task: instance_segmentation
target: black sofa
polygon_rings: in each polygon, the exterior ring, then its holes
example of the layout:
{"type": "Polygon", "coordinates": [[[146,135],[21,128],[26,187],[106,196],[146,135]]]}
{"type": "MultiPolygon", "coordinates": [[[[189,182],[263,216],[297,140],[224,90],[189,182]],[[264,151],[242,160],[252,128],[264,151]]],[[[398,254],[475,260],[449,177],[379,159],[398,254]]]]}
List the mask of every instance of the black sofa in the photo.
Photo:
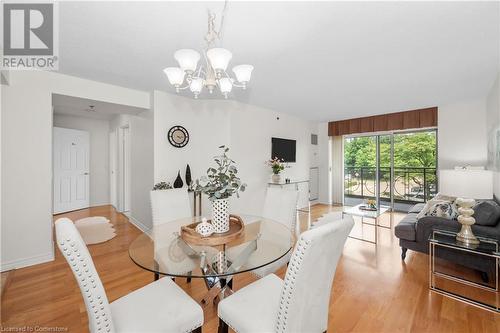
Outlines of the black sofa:
{"type": "MultiPolygon", "coordinates": [[[[427,216],[417,219],[418,213],[423,209],[425,204],[416,204],[409,212],[407,216],[401,220],[395,228],[395,235],[399,238],[399,242],[402,252],[401,256],[404,261],[408,249],[428,254],[429,250],[428,238],[435,229],[457,232],[461,229],[461,225],[455,220],[450,220],[445,218],[432,216],[427,216]]],[[[436,249],[436,256],[475,270],[480,272],[484,280],[488,280],[488,275],[495,273],[494,259],[489,257],[440,247],[436,249]]],[[[474,224],[471,229],[475,235],[495,239],[500,241],[500,220],[496,216],[494,221],[488,225],[482,225],[474,224]]],[[[498,205],[498,199],[489,201],[489,203],[498,205]]],[[[475,215],[482,213],[476,210],[475,215]]]]}

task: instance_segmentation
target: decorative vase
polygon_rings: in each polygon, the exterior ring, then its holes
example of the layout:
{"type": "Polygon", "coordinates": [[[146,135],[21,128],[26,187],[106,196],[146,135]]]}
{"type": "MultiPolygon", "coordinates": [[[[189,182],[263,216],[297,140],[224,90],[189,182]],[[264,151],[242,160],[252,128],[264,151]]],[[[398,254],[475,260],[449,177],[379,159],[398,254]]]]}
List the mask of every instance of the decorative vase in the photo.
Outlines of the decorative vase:
{"type": "Polygon", "coordinates": [[[279,173],[277,174],[273,174],[272,177],[272,181],[275,183],[280,183],[281,179],[281,175],[279,173]]]}
{"type": "Polygon", "coordinates": [[[191,172],[189,164],[187,164],[185,174],[185,178],[186,184],[189,188],[191,186],[192,180],[191,172]]]}
{"type": "Polygon", "coordinates": [[[196,232],[200,234],[203,237],[208,237],[214,233],[214,229],[213,225],[208,222],[206,218],[202,218],[202,222],[197,225],[196,228],[196,232]]]}
{"type": "Polygon", "coordinates": [[[229,231],[229,210],[228,212],[229,204],[229,199],[218,199],[213,201],[212,202],[212,224],[214,228],[214,233],[223,233],[229,231]]]}
{"type": "Polygon", "coordinates": [[[181,188],[183,187],[183,183],[182,179],[180,175],[180,171],[179,169],[178,175],[174,182],[174,188],[181,188]]]}

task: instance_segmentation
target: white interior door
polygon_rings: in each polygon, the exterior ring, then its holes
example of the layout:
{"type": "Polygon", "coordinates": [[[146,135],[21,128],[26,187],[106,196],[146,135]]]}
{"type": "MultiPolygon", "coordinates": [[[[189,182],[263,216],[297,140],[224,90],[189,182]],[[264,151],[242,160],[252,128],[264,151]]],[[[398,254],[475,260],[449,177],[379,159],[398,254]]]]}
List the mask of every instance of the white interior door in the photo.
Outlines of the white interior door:
{"type": "Polygon", "coordinates": [[[54,188],[53,193],[53,213],[55,214],[89,207],[89,151],[90,147],[89,142],[89,133],[85,131],[53,127],[53,184],[54,188]]]}
{"type": "Polygon", "coordinates": [[[116,129],[113,132],[109,133],[110,160],[109,164],[110,166],[110,201],[113,206],[118,210],[117,189],[117,161],[118,157],[117,146],[117,142],[118,138],[116,129]]]}

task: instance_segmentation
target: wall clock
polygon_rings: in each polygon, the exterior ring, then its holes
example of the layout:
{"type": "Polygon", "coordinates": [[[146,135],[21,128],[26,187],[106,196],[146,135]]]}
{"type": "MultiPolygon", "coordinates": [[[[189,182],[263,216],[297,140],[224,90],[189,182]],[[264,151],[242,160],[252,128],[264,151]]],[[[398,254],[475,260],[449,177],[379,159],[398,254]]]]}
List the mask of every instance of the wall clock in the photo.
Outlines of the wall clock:
{"type": "Polygon", "coordinates": [[[168,130],[168,139],[171,145],[178,148],[182,148],[182,147],[186,146],[189,141],[189,134],[187,130],[184,127],[180,126],[174,126],[168,130]]]}

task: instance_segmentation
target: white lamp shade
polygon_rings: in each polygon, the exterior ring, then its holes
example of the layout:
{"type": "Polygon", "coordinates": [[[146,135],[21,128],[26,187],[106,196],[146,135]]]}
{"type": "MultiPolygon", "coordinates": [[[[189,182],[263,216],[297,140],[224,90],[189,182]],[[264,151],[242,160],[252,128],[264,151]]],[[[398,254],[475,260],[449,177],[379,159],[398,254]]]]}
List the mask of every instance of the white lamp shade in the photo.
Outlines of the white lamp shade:
{"type": "Polygon", "coordinates": [[[245,83],[250,81],[252,72],[254,68],[252,65],[251,65],[243,64],[245,65],[240,65],[233,67],[233,71],[235,75],[238,82],[245,83]]]}
{"type": "Polygon", "coordinates": [[[207,51],[207,56],[214,70],[219,71],[225,71],[232,57],[232,53],[226,49],[222,48],[212,48],[207,51]]]}
{"type": "Polygon", "coordinates": [[[183,83],[184,79],[185,72],[180,68],[176,67],[168,67],[164,69],[164,73],[166,74],[168,79],[170,83],[171,84],[175,86],[179,86],[183,83]]]}
{"type": "Polygon", "coordinates": [[[226,94],[232,91],[232,83],[231,79],[227,78],[221,78],[219,81],[219,86],[221,93],[226,94]]]}
{"type": "Polygon", "coordinates": [[[190,89],[192,93],[198,94],[200,93],[203,87],[203,79],[201,78],[193,78],[190,84],[190,89]]]}
{"type": "Polygon", "coordinates": [[[189,71],[193,72],[197,69],[197,64],[200,58],[200,54],[196,51],[192,49],[180,49],[174,53],[174,58],[178,61],[180,68],[181,68],[185,71],[189,71]]]}
{"type": "Polygon", "coordinates": [[[493,173],[489,170],[466,169],[464,170],[440,170],[439,175],[439,184],[440,182],[439,192],[447,195],[470,199],[489,199],[493,198],[493,173]]]}

